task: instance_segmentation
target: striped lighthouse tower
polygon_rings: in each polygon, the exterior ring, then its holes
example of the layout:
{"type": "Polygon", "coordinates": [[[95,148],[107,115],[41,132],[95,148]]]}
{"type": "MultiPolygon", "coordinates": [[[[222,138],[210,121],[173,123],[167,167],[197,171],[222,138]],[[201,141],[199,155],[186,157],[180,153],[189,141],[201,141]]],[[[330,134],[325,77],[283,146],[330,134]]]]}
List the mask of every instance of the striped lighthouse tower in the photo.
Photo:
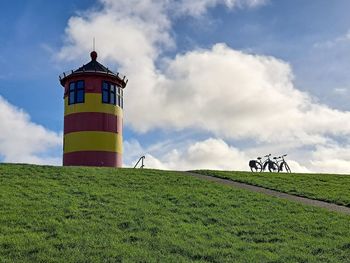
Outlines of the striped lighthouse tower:
{"type": "Polygon", "coordinates": [[[64,132],[63,155],[63,166],[95,166],[118,167],[122,167],[122,134],[123,112],[123,90],[126,86],[127,82],[126,78],[117,73],[111,71],[97,61],[97,54],[94,50],[90,55],[92,60],[87,64],[74,71],[63,73],[60,77],[60,82],[64,89],[64,132]]]}

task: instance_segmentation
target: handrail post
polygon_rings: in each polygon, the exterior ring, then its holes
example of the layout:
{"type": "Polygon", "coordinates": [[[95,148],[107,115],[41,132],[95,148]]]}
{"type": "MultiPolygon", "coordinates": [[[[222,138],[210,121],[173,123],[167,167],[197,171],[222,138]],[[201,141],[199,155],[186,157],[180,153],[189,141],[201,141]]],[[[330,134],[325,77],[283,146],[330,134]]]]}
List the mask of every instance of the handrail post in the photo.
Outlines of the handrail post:
{"type": "Polygon", "coordinates": [[[144,162],[145,156],[141,156],[138,160],[134,167],[135,168],[137,168],[137,166],[141,160],[141,164],[140,169],[143,169],[145,165],[144,166],[144,162]]]}
{"type": "Polygon", "coordinates": [[[145,156],[140,157],[142,158],[141,167],[139,168],[143,169],[144,167],[144,162],[145,156]]]}

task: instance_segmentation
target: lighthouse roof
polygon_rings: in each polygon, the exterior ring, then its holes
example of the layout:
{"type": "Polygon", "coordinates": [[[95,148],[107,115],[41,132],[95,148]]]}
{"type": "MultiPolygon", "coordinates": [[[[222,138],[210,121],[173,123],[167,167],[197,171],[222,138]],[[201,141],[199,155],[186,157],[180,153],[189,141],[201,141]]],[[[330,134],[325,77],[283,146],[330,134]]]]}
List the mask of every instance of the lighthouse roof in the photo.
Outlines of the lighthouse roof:
{"type": "Polygon", "coordinates": [[[93,51],[90,54],[91,60],[90,62],[75,70],[73,70],[69,72],[64,73],[59,76],[61,84],[64,85],[68,77],[73,76],[71,75],[94,73],[101,74],[105,74],[119,79],[123,84],[122,86],[125,87],[128,81],[125,76],[122,75],[118,73],[116,73],[110,70],[106,67],[97,61],[97,52],[93,51]]]}
{"type": "Polygon", "coordinates": [[[91,60],[88,64],[84,65],[78,69],[73,72],[75,72],[95,71],[109,73],[114,73],[111,71],[103,65],[98,62],[97,61],[97,54],[94,50],[90,55],[91,56],[91,60]]]}

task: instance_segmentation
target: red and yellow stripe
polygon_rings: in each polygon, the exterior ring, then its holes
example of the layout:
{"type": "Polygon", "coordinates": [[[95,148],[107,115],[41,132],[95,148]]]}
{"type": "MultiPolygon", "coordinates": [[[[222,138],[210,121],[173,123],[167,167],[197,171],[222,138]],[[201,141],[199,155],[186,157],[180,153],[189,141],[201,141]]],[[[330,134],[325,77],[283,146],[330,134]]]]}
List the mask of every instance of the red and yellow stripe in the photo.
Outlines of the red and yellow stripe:
{"type": "Polygon", "coordinates": [[[84,80],[85,88],[85,92],[90,93],[101,93],[101,88],[103,81],[108,81],[120,86],[123,86],[123,81],[117,80],[115,77],[103,75],[102,76],[98,73],[87,76],[87,75],[83,73],[84,74],[78,74],[69,78],[69,81],[67,80],[65,84],[65,98],[68,94],[69,83],[72,81],[75,81],[84,80]]]}
{"type": "Polygon", "coordinates": [[[102,151],[113,152],[122,154],[122,137],[121,135],[109,132],[93,131],[83,131],[70,133],[64,135],[64,153],[67,153],[79,151],[102,151]]]}
{"type": "Polygon", "coordinates": [[[122,156],[118,154],[112,153],[114,152],[92,151],[78,151],[80,152],[75,152],[64,154],[63,161],[65,165],[70,166],[74,165],[77,166],[98,166],[117,167],[121,167],[122,165],[122,156]]]}
{"type": "Polygon", "coordinates": [[[95,93],[97,89],[92,89],[89,93],[89,89],[85,89],[85,99],[84,103],[68,105],[68,98],[65,96],[64,121],[64,148],[63,165],[103,166],[114,167],[122,167],[122,122],[123,116],[122,109],[118,106],[102,103],[101,93],[95,93]]]}
{"type": "Polygon", "coordinates": [[[74,113],[91,112],[97,112],[110,114],[122,117],[123,113],[121,108],[117,106],[109,104],[106,104],[102,103],[101,93],[86,93],[85,96],[85,102],[76,104],[68,105],[68,100],[67,96],[65,99],[65,103],[64,116],[69,115],[74,113]]]}
{"type": "Polygon", "coordinates": [[[99,131],[115,133],[122,134],[122,117],[106,113],[94,112],[82,112],[80,113],[76,113],[65,116],[64,121],[64,134],[75,132],[88,131],[99,131]]]}

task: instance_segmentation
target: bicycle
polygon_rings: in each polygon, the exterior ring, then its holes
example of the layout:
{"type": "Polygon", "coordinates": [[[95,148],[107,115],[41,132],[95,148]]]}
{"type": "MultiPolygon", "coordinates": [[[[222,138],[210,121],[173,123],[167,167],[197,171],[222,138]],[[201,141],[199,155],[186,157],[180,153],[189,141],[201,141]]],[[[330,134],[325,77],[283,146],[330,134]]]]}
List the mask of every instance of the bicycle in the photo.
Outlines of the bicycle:
{"type": "Polygon", "coordinates": [[[262,163],[262,157],[257,157],[257,160],[250,160],[249,163],[250,168],[252,172],[260,172],[265,171],[265,170],[267,167],[270,172],[279,172],[279,167],[276,162],[272,161],[270,158],[271,154],[264,156],[266,158],[262,163]]]}
{"type": "Polygon", "coordinates": [[[287,155],[286,153],[285,155],[283,155],[279,157],[275,157],[272,159],[275,159],[278,166],[278,172],[282,172],[284,169],[286,172],[287,173],[291,173],[291,170],[289,166],[285,160],[284,157],[288,156],[287,155]]]}

